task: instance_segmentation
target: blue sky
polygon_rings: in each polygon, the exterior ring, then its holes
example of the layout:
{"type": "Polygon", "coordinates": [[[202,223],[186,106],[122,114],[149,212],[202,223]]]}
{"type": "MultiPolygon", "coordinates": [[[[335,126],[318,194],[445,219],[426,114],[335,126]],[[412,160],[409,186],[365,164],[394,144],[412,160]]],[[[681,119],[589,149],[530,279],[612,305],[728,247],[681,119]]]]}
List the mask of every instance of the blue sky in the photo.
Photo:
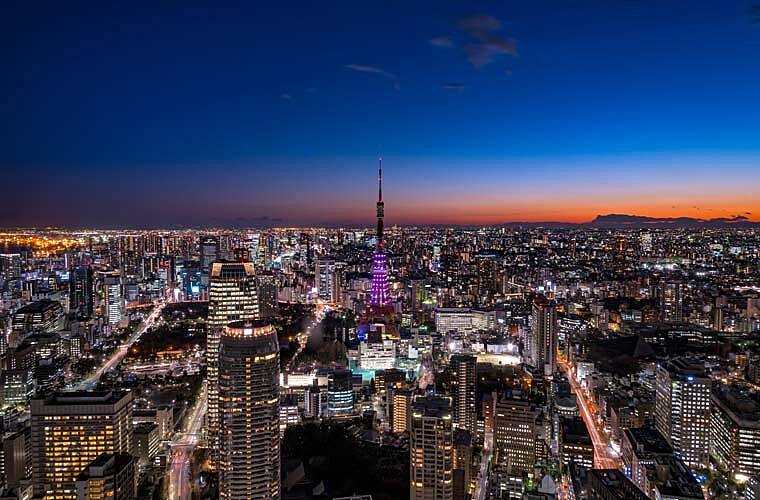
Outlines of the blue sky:
{"type": "Polygon", "coordinates": [[[752,25],[751,1],[543,1],[526,2],[252,2],[204,4],[184,2],[124,6],[57,2],[4,6],[0,42],[4,78],[0,82],[0,162],[7,181],[1,191],[0,224],[143,225],[226,223],[268,217],[292,224],[371,222],[375,157],[384,156],[386,169],[389,223],[460,222],[486,223],[513,220],[589,220],[597,213],[628,211],[651,215],[759,214],[757,167],[760,163],[760,25],[752,25]]]}

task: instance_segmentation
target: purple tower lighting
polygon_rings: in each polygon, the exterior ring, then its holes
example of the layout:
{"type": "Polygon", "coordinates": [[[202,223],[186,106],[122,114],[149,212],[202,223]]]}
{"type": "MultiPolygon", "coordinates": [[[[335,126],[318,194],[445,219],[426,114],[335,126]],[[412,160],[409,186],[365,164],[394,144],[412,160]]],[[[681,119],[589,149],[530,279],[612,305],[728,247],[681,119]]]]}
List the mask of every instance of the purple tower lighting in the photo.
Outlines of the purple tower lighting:
{"type": "Polygon", "coordinates": [[[376,251],[373,257],[372,272],[372,286],[370,300],[371,306],[386,306],[389,301],[388,264],[384,250],[383,228],[384,204],[382,196],[382,159],[380,158],[378,162],[378,190],[377,213],[377,242],[376,251]]]}

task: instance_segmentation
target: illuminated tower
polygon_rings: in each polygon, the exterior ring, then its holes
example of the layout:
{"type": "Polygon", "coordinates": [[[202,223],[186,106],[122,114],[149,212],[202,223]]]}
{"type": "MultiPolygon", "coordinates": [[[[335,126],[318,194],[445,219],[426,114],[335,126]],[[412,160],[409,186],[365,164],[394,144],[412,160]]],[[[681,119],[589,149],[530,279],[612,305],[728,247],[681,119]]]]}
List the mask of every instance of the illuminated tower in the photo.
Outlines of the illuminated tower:
{"type": "Polygon", "coordinates": [[[377,307],[383,307],[387,305],[389,301],[388,266],[384,248],[385,245],[383,235],[384,204],[382,194],[382,159],[379,159],[378,166],[378,190],[377,213],[377,244],[376,251],[373,257],[372,274],[372,286],[370,300],[370,305],[377,307]]]}

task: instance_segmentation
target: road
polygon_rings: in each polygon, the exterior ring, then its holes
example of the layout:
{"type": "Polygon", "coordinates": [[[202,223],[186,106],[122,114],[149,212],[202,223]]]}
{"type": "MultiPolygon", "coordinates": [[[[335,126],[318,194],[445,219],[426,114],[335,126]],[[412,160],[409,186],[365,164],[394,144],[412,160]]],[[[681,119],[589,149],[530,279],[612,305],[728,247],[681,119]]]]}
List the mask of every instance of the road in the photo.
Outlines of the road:
{"type": "Polygon", "coordinates": [[[194,450],[200,439],[200,432],[207,409],[207,392],[204,384],[201,394],[187,419],[188,423],[185,430],[170,444],[172,457],[169,475],[168,498],[172,500],[190,500],[192,489],[192,480],[190,466],[190,460],[194,450]]]}
{"type": "Polygon", "coordinates": [[[560,362],[559,365],[565,373],[571,385],[573,391],[576,395],[581,415],[588,429],[594,448],[594,464],[595,468],[615,469],[619,468],[619,461],[610,455],[606,438],[600,433],[586,397],[581,387],[567,363],[560,362]]]}
{"type": "Polygon", "coordinates": [[[161,313],[166,303],[162,301],[157,303],[154,309],[143,321],[142,326],[131,335],[128,340],[119,347],[110,358],[109,358],[88,378],[80,382],[75,386],[75,390],[92,390],[96,388],[100,379],[103,374],[116,367],[125,356],[134,343],[137,342],[142,334],[153,326],[157,319],[160,318],[161,313]]]}
{"type": "Polygon", "coordinates": [[[484,500],[488,489],[488,482],[490,462],[492,457],[493,439],[493,433],[488,432],[485,435],[484,449],[477,486],[472,498],[475,500],[484,500]]]}

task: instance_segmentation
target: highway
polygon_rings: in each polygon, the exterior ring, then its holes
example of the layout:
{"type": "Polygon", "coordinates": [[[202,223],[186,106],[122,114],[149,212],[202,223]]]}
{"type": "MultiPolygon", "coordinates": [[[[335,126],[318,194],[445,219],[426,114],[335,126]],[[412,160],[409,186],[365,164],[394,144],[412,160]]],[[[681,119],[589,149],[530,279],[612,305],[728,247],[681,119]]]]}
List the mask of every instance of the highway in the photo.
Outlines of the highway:
{"type": "Polygon", "coordinates": [[[573,391],[576,395],[581,415],[588,429],[594,448],[594,468],[616,469],[620,467],[618,461],[609,454],[607,441],[600,432],[596,424],[593,413],[589,408],[589,404],[583,391],[567,363],[560,362],[559,365],[565,373],[571,385],[573,391]]]}
{"type": "Polygon", "coordinates": [[[193,452],[199,441],[201,429],[207,409],[207,397],[206,386],[204,385],[199,398],[187,419],[188,423],[184,432],[179,433],[178,437],[170,444],[171,450],[171,464],[169,472],[168,498],[174,500],[190,500],[192,491],[192,481],[190,463],[193,452]]]}
{"type": "Polygon", "coordinates": [[[96,388],[100,379],[103,374],[116,367],[127,354],[129,350],[145,331],[151,328],[160,316],[166,302],[161,301],[155,305],[154,309],[143,321],[140,328],[133,333],[126,342],[121,345],[114,353],[111,357],[106,360],[90,377],[80,382],[75,386],[75,390],[92,390],[96,388]]]}

